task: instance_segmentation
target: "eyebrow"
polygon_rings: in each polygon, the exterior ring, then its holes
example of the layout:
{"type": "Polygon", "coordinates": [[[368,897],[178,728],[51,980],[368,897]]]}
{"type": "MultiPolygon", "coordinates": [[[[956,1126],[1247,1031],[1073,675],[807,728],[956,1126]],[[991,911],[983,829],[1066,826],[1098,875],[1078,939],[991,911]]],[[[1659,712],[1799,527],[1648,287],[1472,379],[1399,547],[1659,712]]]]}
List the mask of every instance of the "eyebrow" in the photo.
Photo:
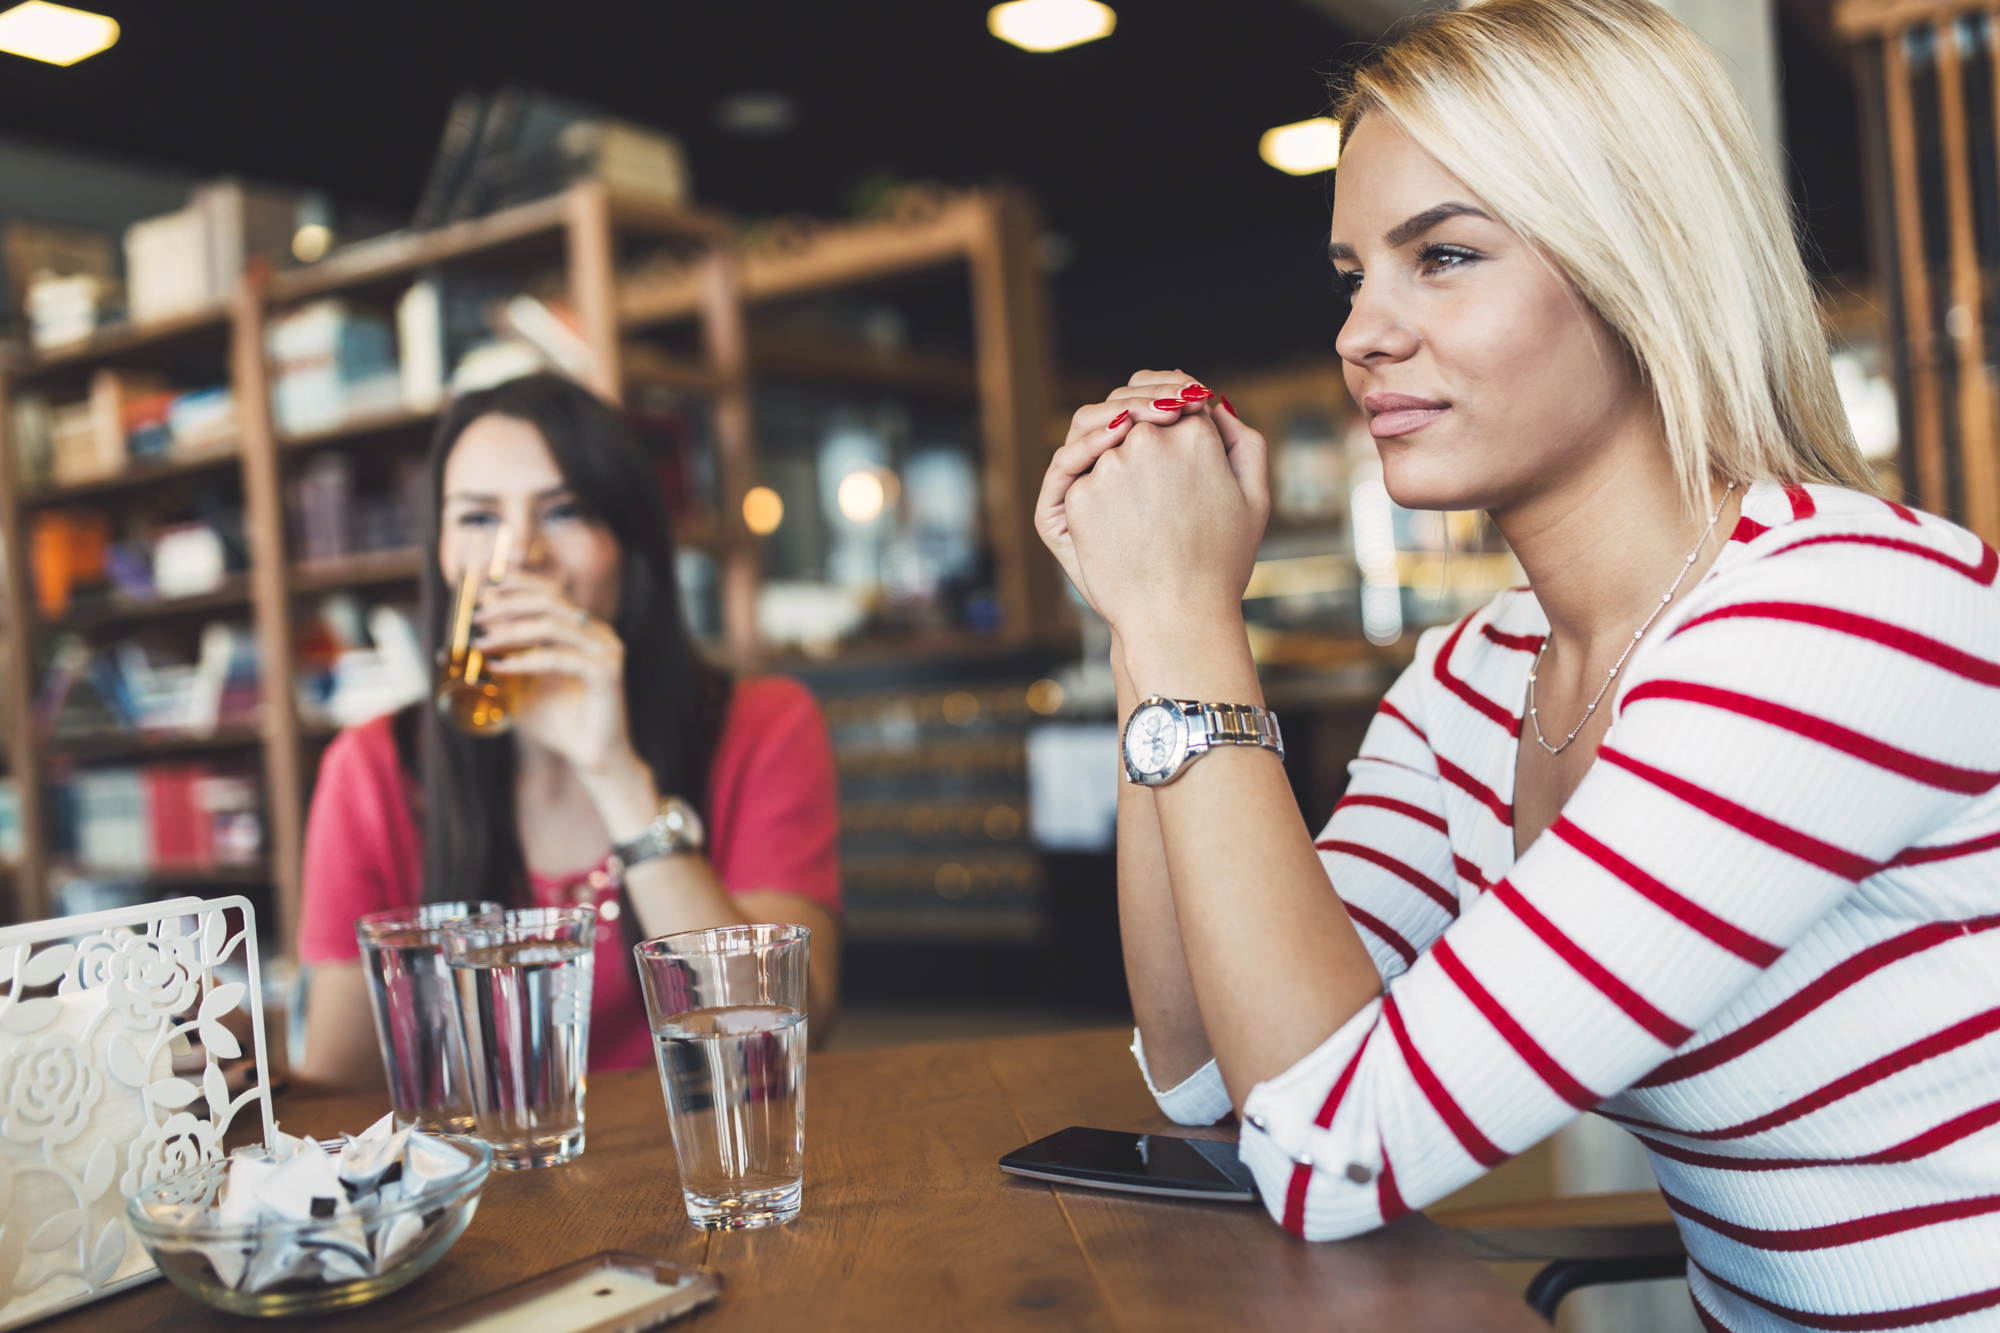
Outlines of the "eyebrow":
{"type": "MultiPolygon", "coordinates": [[[[1382,239],[1387,248],[1398,248],[1415,239],[1442,222],[1454,217],[1468,216],[1491,220],[1490,215],[1472,205],[1448,201],[1414,215],[1389,230],[1382,239]]],[[[1331,242],[1326,251],[1330,260],[1355,260],[1357,256],[1353,246],[1342,242],[1331,242]]]]}
{"type": "MultiPolygon", "coordinates": [[[[500,502],[500,497],[491,494],[467,492],[450,492],[442,497],[445,502],[479,503],[496,504],[500,502]]],[[[539,492],[532,498],[537,502],[574,494],[572,488],[565,483],[539,492]]]]}

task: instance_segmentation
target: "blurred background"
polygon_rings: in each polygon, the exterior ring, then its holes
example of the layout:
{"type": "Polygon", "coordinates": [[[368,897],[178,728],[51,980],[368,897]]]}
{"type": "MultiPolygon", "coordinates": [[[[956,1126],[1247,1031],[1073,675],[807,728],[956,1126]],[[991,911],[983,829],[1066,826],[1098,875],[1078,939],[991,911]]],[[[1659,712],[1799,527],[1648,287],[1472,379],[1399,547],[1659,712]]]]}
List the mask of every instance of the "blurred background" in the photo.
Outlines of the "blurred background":
{"type": "MultiPolygon", "coordinates": [[[[1270,438],[1276,513],[1245,604],[1307,823],[1326,819],[1375,704],[1425,626],[1460,616],[1521,576],[1483,516],[1398,510],[1340,379],[1324,241],[1335,171],[1327,80],[1422,6],[1412,0],[1062,0],[799,3],[348,3],[329,10],[231,0],[127,0],[82,11],[33,0],[0,14],[0,560],[0,899],[14,921],[192,891],[243,891],[259,906],[274,1007],[286,1004],[303,820],[320,754],[339,726],[400,706],[429,688],[415,636],[414,486],[427,437],[450,394],[551,367],[621,404],[650,450],[674,515],[694,626],[722,661],[801,676],[822,698],[841,769],[848,1044],[1122,1020],[1112,852],[1115,720],[1101,624],[1079,607],[1029,526],[1035,484],[1071,413],[1143,367],[1181,367],[1219,389],[1270,438]]],[[[1991,17],[1925,0],[1672,0],[1724,59],[1792,196],[1854,430],[1894,492],[2000,540],[1993,367],[2000,212],[1991,17]]],[[[1509,1168],[1533,1188],[1621,1188],[1634,1161],[1584,1131],[1509,1168]]]]}

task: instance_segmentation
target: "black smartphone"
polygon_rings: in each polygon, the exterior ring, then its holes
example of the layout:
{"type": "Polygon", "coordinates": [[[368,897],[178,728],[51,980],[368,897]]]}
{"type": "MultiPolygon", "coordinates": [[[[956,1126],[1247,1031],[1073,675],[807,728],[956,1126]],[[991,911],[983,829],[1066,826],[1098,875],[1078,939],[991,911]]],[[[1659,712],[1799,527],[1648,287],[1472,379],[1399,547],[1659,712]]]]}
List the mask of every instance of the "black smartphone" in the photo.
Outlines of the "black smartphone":
{"type": "Polygon", "coordinates": [[[1256,1202],[1258,1196],[1250,1170],[1239,1161],[1235,1143],[1113,1131],[1072,1126],[1005,1155],[998,1164],[1004,1172],[1053,1182],[1159,1196],[1237,1202],[1256,1202]]]}

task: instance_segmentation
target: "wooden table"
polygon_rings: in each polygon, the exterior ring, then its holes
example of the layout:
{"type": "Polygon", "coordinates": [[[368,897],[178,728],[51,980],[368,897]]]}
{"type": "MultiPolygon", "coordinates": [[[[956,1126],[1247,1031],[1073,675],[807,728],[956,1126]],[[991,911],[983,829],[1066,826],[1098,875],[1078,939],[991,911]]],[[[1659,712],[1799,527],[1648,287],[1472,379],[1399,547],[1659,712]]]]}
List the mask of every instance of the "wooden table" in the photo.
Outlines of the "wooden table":
{"type": "MultiPolygon", "coordinates": [[[[692,1321],[704,1330],[1096,1329],[1135,1333],[1154,1330],[1544,1330],[1548,1327],[1440,1229],[1418,1214],[1352,1242],[1307,1245],[1286,1235],[1256,1206],[1133,1199],[1006,1176],[995,1165],[1005,1151],[1074,1123],[1142,1132],[1174,1129],[1157,1112],[1124,1048],[1130,1034],[1110,1031],[814,1055],[809,1066],[806,1177],[802,1217],[784,1228],[738,1233],[699,1233],[686,1222],[658,1081],[650,1069],[593,1077],[585,1155],[556,1170],[493,1174],[469,1231],[430,1274],[377,1304],[305,1325],[322,1333],[381,1332],[599,1250],[614,1248],[709,1265],[723,1272],[724,1295],[692,1321]]],[[[254,1330],[256,1322],[223,1316],[160,1280],[40,1326],[45,1332],[254,1330]]],[[[288,1132],[329,1134],[362,1128],[388,1108],[381,1097],[280,1098],[279,1115],[288,1132]]]]}

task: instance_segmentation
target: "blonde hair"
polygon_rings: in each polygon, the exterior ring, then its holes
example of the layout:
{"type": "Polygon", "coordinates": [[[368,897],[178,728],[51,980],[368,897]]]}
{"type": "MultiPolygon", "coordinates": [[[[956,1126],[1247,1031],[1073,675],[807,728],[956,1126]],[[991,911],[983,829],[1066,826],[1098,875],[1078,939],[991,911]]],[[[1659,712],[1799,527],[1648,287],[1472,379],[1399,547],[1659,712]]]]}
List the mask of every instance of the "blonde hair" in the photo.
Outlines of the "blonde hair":
{"type": "Polygon", "coordinates": [[[1429,14],[1351,75],[1337,114],[1348,136],[1366,114],[1387,118],[1475,193],[1496,218],[1550,258],[1628,348],[1653,392],[1682,495],[1691,512],[1707,508],[1711,480],[1832,483],[1875,494],[1879,485],[1855,444],[1833,379],[1826,339],[1792,228],[1792,214],[1743,106],[1714,55],[1689,29],[1651,0],[1488,0],[1469,9],[1429,14]]]}

